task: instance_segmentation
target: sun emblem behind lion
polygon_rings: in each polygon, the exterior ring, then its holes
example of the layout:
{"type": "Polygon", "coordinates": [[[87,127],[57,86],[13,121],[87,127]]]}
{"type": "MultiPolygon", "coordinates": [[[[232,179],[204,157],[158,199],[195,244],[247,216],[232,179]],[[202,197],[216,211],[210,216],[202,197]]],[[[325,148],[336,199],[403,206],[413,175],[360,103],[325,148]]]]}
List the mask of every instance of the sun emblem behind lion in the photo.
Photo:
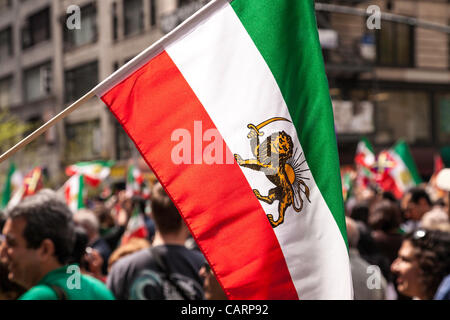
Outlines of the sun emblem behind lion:
{"type": "Polygon", "coordinates": [[[261,143],[259,139],[264,133],[259,131],[261,128],[275,121],[290,121],[284,118],[276,117],[278,118],[272,118],[256,126],[249,124],[250,133],[246,136],[250,139],[250,144],[252,152],[256,159],[243,160],[238,154],[234,155],[237,162],[240,166],[263,172],[266,176],[276,187],[269,190],[268,195],[263,197],[257,189],[252,190],[256,197],[261,201],[271,204],[276,200],[279,200],[278,209],[278,217],[275,221],[273,214],[267,214],[269,221],[273,228],[277,227],[284,222],[284,218],[287,208],[292,205],[296,212],[300,212],[303,208],[304,201],[302,195],[303,193],[309,203],[310,190],[304,181],[309,179],[301,176],[302,172],[308,171],[310,169],[301,169],[306,160],[300,162],[302,154],[297,155],[297,150],[294,151],[294,146],[291,138],[286,132],[282,131],[271,134],[261,143]]]}

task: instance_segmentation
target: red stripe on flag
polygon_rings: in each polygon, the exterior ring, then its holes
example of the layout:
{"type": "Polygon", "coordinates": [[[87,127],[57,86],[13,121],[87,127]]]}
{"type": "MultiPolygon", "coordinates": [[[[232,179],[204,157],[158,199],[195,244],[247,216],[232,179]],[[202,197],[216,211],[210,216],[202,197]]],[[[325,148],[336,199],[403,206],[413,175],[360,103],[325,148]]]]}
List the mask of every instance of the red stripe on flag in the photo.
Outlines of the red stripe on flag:
{"type": "Polygon", "coordinates": [[[172,132],[177,129],[186,129],[194,136],[194,121],[201,121],[203,130],[215,129],[213,122],[191,88],[167,53],[163,52],[109,91],[102,98],[127,132],[170,196],[179,210],[230,299],[299,299],[291,278],[282,252],[274,232],[261,206],[241,170],[237,164],[174,164],[171,158],[171,150],[178,142],[171,141],[172,132]]]}

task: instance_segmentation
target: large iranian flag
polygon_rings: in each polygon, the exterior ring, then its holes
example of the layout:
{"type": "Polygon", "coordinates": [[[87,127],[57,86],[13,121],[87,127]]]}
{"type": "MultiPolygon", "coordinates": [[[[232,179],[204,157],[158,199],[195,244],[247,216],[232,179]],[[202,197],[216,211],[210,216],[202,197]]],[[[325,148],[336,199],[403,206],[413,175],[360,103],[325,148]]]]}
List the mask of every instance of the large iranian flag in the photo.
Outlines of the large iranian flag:
{"type": "Polygon", "coordinates": [[[212,2],[170,34],[135,58],[96,88],[95,92],[106,103],[133,141],[179,210],[229,298],[236,299],[352,299],[352,287],[347,247],[341,184],[332,110],[314,15],[313,1],[218,0],[212,2]]]}

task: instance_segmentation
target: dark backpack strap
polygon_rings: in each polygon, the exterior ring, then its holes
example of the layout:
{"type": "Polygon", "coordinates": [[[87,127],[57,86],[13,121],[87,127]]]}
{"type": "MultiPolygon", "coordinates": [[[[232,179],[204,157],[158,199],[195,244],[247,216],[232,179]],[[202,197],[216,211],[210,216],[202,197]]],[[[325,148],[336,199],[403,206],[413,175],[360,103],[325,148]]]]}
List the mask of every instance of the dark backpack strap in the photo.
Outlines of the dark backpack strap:
{"type": "Polygon", "coordinates": [[[67,294],[61,287],[54,285],[48,284],[49,287],[56,293],[58,300],[69,300],[67,294]]]}
{"type": "Polygon", "coordinates": [[[169,267],[162,258],[159,252],[153,247],[150,248],[151,253],[154,258],[156,263],[160,269],[164,272],[166,278],[169,282],[183,298],[185,300],[192,300],[173,278],[172,280],[170,269],[169,267]]]}

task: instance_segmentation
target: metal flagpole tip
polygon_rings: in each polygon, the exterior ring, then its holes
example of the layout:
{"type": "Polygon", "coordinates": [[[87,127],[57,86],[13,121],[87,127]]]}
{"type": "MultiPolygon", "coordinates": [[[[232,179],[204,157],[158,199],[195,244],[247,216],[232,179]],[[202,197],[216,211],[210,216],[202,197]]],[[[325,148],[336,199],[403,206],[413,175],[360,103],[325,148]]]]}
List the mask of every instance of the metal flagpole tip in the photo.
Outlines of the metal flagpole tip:
{"type": "Polygon", "coordinates": [[[445,168],[447,169],[442,169],[438,174],[436,178],[436,183],[439,188],[448,191],[450,191],[450,168],[445,168]]]}

